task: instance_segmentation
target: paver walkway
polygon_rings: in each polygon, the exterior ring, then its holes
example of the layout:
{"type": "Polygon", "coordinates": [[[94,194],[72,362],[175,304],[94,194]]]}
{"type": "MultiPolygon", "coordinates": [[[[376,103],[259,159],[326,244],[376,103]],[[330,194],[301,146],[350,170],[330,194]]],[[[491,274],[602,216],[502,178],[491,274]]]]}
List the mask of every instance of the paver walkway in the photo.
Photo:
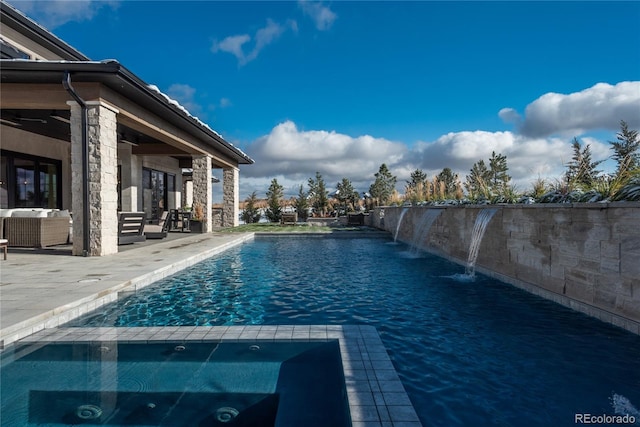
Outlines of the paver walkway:
{"type": "Polygon", "coordinates": [[[40,330],[56,326],[116,299],[118,292],[128,289],[133,290],[172,274],[237,244],[253,238],[253,233],[209,233],[192,235],[183,238],[123,246],[118,254],[100,257],[82,257],[67,255],[54,255],[55,251],[28,251],[9,248],[8,260],[0,262],[0,348],[40,330]]]}

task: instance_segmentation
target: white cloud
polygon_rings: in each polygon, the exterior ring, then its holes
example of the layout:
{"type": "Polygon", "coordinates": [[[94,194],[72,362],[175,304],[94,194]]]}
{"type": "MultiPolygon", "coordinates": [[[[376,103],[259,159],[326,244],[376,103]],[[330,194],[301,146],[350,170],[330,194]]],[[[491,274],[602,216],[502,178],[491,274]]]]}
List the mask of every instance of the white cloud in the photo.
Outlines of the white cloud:
{"type": "Polygon", "coordinates": [[[316,2],[301,0],[299,4],[304,14],[309,16],[314,22],[318,30],[323,31],[330,29],[337,16],[329,7],[323,5],[322,2],[316,2]]]}
{"type": "Polygon", "coordinates": [[[215,40],[210,50],[214,53],[221,52],[219,51],[230,53],[236,57],[240,66],[242,66],[255,59],[264,48],[273,42],[289,28],[297,32],[297,22],[289,20],[284,26],[268,18],[267,23],[265,27],[258,29],[253,39],[249,34],[244,34],[229,36],[220,41],[215,40]],[[251,43],[249,42],[254,41],[253,49],[245,53],[245,45],[251,43]]]}
{"type": "Polygon", "coordinates": [[[513,124],[518,125],[522,122],[522,118],[518,112],[514,109],[510,108],[502,108],[498,113],[498,115],[504,122],[513,124]]]}
{"type": "Polygon", "coordinates": [[[229,36],[219,42],[215,41],[212,47],[212,51],[216,53],[220,51],[229,53],[233,54],[237,58],[239,62],[245,62],[245,55],[242,46],[251,40],[251,37],[247,34],[243,34],[241,35],[229,36]]]}
{"type": "Polygon", "coordinates": [[[52,30],[69,22],[75,22],[88,21],[94,18],[103,7],[108,6],[115,10],[119,5],[120,1],[103,1],[99,2],[88,0],[51,0],[45,1],[29,0],[11,1],[12,6],[13,6],[46,28],[52,30]]]}
{"type": "MultiPolygon", "coordinates": [[[[579,92],[566,95],[546,94],[528,105],[524,119],[512,108],[501,109],[498,116],[511,123],[522,123],[522,132],[506,131],[491,132],[480,130],[447,133],[432,141],[418,141],[409,149],[406,144],[368,135],[356,137],[322,130],[302,131],[290,120],[273,128],[268,135],[258,138],[245,150],[257,163],[242,169],[241,194],[243,198],[255,190],[261,198],[274,177],[289,190],[288,196],[295,195],[300,184],[305,184],[319,170],[328,186],[332,189],[343,176],[350,179],[358,191],[367,191],[380,165],[384,162],[398,179],[397,189],[402,192],[405,184],[414,170],[421,169],[431,178],[445,167],[451,168],[463,181],[474,163],[482,159],[487,162],[493,151],[506,155],[512,182],[520,192],[530,190],[533,181],[540,177],[551,183],[561,178],[572,155],[571,142],[574,136],[583,144],[590,144],[593,160],[606,160],[611,154],[609,140],[614,140],[621,118],[633,129],[640,127],[640,82],[625,82],[615,85],[599,84],[579,92]],[[606,135],[601,133],[602,128],[608,129],[606,135]],[[595,112],[599,112],[602,117],[596,117],[595,112]],[[596,134],[606,140],[597,139],[596,134]]],[[[611,172],[615,166],[610,160],[601,165],[600,169],[611,172]]]]}
{"type": "MultiPolygon", "coordinates": [[[[530,137],[510,132],[494,132],[476,131],[468,132],[449,133],[432,142],[421,142],[415,146],[402,163],[406,165],[405,170],[414,171],[417,167],[432,176],[438,173],[445,167],[451,168],[463,181],[474,163],[481,159],[487,162],[493,151],[506,155],[512,182],[521,191],[529,190],[534,179],[540,177],[552,182],[561,177],[572,154],[570,139],[555,137],[530,137]]],[[[582,144],[590,144],[594,160],[606,159],[610,154],[608,143],[589,137],[579,138],[582,144]]]]}
{"type": "Polygon", "coordinates": [[[253,182],[262,182],[266,184],[258,193],[264,193],[270,180],[279,176],[296,189],[299,184],[306,184],[309,178],[315,176],[316,171],[321,173],[328,187],[332,188],[344,177],[350,179],[358,191],[366,191],[373,180],[373,175],[382,163],[392,164],[400,160],[407,150],[406,145],[381,138],[377,138],[367,135],[355,137],[331,131],[300,131],[292,121],[286,121],[273,128],[269,134],[259,138],[244,150],[257,162],[242,171],[243,177],[253,178],[253,182]]]}
{"type": "MultiPolygon", "coordinates": [[[[611,130],[618,130],[620,120],[624,120],[633,128],[640,127],[640,81],[627,81],[613,85],[605,83],[599,83],[584,90],[566,95],[552,92],[545,94],[528,105],[525,110],[524,118],[518,129],[521,134],[533,137],[541,137],[553,135],[561,135],[566,136],[579,135],[588,130],[602,129],[611,130]]],[[[499,114],[504,119],[513,118],[515,111],[511,109],[503,109],[499,114]]]]}

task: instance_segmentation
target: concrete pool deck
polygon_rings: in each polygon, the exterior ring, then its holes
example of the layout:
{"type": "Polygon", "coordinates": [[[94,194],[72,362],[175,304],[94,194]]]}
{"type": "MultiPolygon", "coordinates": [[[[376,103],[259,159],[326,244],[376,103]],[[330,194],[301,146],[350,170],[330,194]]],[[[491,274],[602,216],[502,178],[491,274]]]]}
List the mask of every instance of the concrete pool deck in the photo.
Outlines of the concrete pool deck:
{"type": "Polygon", "coordinates": [[[117,254],[101,257],[86,257],[56,255],[56,249],[35,251],[21,250],[10,248],[7,260],[0,261],[0,348],[41,330],[55,327],[118,298],[118,293],[143,287],[254,237],[254,233],[206,233],[136,245],[127,245],[117,254]]]}

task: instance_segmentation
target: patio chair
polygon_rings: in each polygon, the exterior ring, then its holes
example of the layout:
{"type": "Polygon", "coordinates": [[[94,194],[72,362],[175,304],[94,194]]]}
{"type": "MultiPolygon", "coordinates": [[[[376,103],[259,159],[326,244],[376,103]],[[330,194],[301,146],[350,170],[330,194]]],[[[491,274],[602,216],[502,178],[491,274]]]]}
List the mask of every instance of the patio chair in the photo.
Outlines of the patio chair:
{"type": "Polygon", "coordinates": [[[7,260],[8,241],[7,239],[0,239],[0,247],[3,251],[4,255],[4,260],[7,260]]]}
{"type": "Polygon", "coordinates": [[[143,242],[147,239],[143,234],[143,230],[146,219],[146,214],[143,212],[123,212],[119,214],[118,229],[118,245],[129,244],[137,242],[143,242]]]}
{"type": "Polygon", "coordinates": [[[170,222],[168,210],[163,212],[159,220],[158,224],[148,224],[144,225],[144,235],[149,239],[162,239],[166,237],[169,229],[170,222]]]}

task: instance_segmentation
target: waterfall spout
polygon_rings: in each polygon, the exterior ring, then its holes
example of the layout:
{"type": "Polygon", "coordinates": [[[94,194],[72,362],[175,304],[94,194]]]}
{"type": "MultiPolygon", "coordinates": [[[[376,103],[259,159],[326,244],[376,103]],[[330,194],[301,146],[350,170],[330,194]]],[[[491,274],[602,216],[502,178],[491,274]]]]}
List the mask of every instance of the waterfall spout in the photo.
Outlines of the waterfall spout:
{"type": "Polygon", "coordinates": [[[424,211],[424,212],[418,225],[415,229],[414,233],[414,237],[411,244],[411,253],[415,255],[420,249],[421,244],[423,243],[426,238],[431,227],[440,214],[442,213],[443,209],[428,209],[424,211]]]}
{"type": "Polygon", "coordinates": [[[474,224],[466,269],[465,270],[465,274],[471,278],[475,277],[475,266],[481,242],[487,226],[493,216],[498,210],[494,208],[489,209],[482,209],[479,213],[474,224]]]}
{"type": "Polygon", "coordinates": [[[400,214],[396,228],[394,236],[394,242],[397,242],[397,239],[398,235],[401,225],[403,218],[405,215],[408,209],[409,208],[403,208],[403,209],[400,214]]]}

